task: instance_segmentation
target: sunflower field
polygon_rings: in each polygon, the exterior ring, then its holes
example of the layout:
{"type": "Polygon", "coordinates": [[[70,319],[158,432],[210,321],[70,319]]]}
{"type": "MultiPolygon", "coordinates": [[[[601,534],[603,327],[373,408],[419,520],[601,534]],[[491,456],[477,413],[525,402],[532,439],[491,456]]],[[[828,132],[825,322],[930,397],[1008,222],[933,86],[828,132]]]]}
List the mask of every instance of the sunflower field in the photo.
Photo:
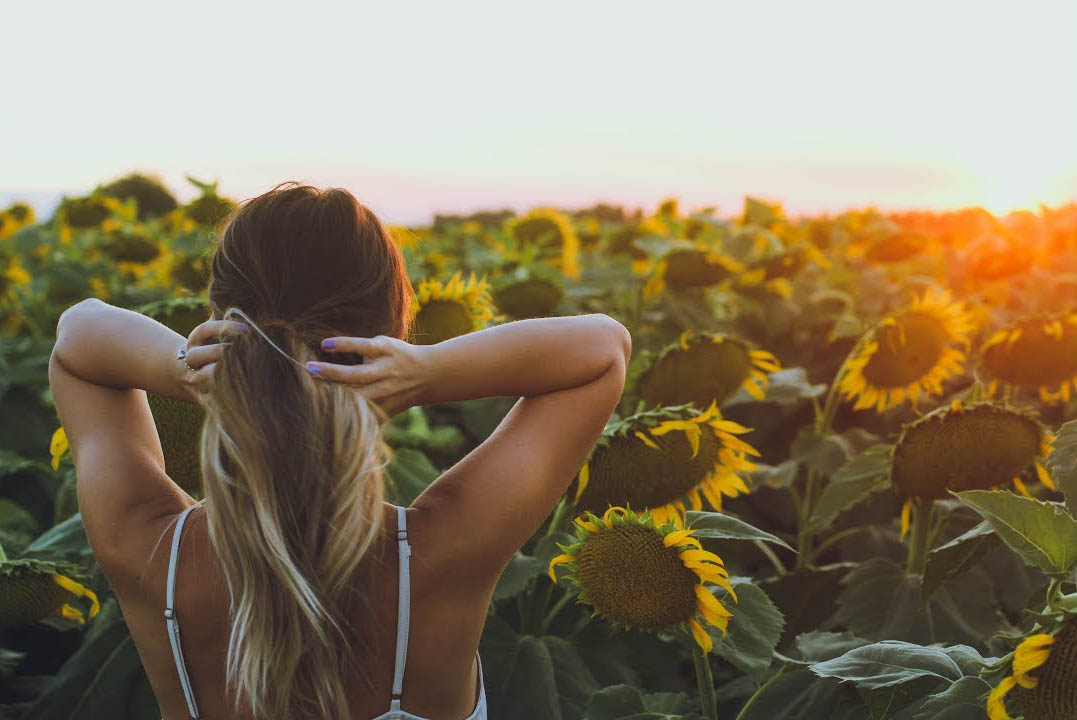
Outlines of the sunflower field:
{"type": "MultiPolygon", "coordinates": [[[[872,209],[792,219],[776,204],[749,197],[733,217],[710,208],[687,212],[672,198],[650,213],[613,206],[438,216],[428,228],[395,227],[416,295],[413,343],[434,343],[511,319],[602,312],[628,327],[635,345],[622,401],[548,522],[510,562],[496,588],[480,648],[492,718],[548,720],[886,720],[1077,720],[1077,204],[995,216],[983,210],[887,213],[872,209]]],[[[218,223],[236,206],[211,184],[191,180],[202,195],[183,205],[155,178],[136,173],[64,200],[50,219],[19,202],[0,212],[0,718],[160,718],[158,709],[119,608],[88,547],[77,506],[74,470],[49,392],[47,366],[60,313],[87,296],[142,312],[185,335],[206,318],[207,262],[218,223]]],[[[492,398],[413,409],[394,417],[385,432],[396,453],[387,478],[389,501],[404,504],[491,433],[515,399],[492,398]]],[[[170,476],[198,499],[200,408],[150,396],[170,476]]]]}

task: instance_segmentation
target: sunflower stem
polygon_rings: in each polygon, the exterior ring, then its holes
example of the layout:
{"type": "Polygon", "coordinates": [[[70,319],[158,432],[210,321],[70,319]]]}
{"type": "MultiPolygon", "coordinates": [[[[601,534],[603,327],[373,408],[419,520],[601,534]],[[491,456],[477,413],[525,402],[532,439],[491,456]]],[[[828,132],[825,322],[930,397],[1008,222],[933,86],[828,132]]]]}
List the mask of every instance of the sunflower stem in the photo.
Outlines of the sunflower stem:
{"type": "Polygon", "coordinates": [[[777,571],[779,575],[785,575],[788,571],[781,559],[771,550],[767,544],[760,540],[755,540],[754,544],[771,563],[777,571]]]}
{"type": "Polygon", "coordinates": [[[569,504],[566,497],[563,495],[555,509],[549,525],[544,537],[548,537],[554,534],[560,528],[569,509],[569,504]]]}
{"type": "Polygon", "coordinates": [[[691,645],[700,695],[702,715],[707,720],[718,720],[717,704],[711,667],[707,655],[699,645],[693,641],[691,645]]]}
{"type": "Polygon", "coordinates": [[[8,560],[7,556],[1,543],[0,546],[0,563],[5,562],[8,560]]]}
{"type": "Polygon", "coordinates": [[[553,620],[564,607],[574,598],[573,592],[565,591],[561,598],[554,605],[541,621],[539,628],[539,635],[546,635],[549,627],[553,620]]]}
{"type": "Polygon", "coordinates": [[[764,693],[767,689],[790,669],[790,665],[786,664],[781,667],[777,673],[760,686],[748,700],[738,713],[735,720],[741,720],[752,706],[764,693]]]}
{"type": "Polygon", "coordinates": [[[908,555],[906,573],[920,576],[923,572],[927,556],[931,548],[932,510],[934,500],[930,498],[915,498],[911,510],[912,519],[911,528],[911,543],[908,555]]]}
{"type": "Polygon", "coordinates": [[[831,535],[821,542],[813,551],[811,559],[813,561],[832,545],[854,535],[871,530],[873,526],[867,525],[860,525],[837,532],[831,535]]]}

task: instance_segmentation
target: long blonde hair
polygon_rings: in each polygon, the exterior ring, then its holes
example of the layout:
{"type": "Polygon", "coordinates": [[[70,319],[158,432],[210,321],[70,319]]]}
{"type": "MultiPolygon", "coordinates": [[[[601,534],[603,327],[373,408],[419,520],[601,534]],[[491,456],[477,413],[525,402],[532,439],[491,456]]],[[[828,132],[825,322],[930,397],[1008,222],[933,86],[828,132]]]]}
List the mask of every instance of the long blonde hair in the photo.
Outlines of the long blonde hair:
{"type": "Polygon", "coordinates": [[[256,327],[234,339],[218,361],[201,442],[201,456],[208,534],[230,592],[231,627],[225,672],[237,714],[242,709],[256,718],[350,718],[345,678],[364,673],[356,655],[360,640],[352,621],[357,604],[366,600],[356,574],[382,528],[383,469],[390,454],[380,435],[385,415],[352,386],[316,379],[298,364],[313,359],[347,363],[357,358],[322,352],[319,340],[330,335],[406,335],[410,292],[400,253],[378,220],[346,191],[281,186],[241,207],[226,223],[213,259],[210,298],[215,317],[231,318],[230,308],[240,308],[256,327]]]}

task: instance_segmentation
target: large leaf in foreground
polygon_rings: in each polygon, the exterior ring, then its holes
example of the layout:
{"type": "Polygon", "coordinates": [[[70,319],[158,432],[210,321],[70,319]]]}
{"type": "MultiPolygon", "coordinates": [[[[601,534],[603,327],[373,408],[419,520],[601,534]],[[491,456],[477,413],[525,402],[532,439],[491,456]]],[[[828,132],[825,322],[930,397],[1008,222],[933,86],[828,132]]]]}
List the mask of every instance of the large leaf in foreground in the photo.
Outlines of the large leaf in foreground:
{"type": "Polygon", "coordinates": [[[1049,574],[1067,575],[1077,564],[1077,522],[1061,505],[1022,497],[1008,492],[977,490],[953,493],[960,500],[978,512],[991,526],[1001,539],[1027,563],[1049,574]]]}

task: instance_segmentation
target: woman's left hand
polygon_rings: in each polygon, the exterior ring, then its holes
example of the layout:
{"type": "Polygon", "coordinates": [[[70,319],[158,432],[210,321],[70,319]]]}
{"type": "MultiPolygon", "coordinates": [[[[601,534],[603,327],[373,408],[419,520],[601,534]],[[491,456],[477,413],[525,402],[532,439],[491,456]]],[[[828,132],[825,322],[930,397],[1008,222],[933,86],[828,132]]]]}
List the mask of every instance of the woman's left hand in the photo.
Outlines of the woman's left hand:
{"type": "Polygon", "coordinates": [[[223,320],[209,320],[195,327],[188,337],[187,343],[179,349],[186,352],[182,359],[177,353],[177,361],[180,366],[180,383],[203,405],[212,387],[216,363],[224,350],[230,343],[225,341],[225,337],[233,337],[238,333],[244,332],[249,328],[245,323],[223,320]]]}

